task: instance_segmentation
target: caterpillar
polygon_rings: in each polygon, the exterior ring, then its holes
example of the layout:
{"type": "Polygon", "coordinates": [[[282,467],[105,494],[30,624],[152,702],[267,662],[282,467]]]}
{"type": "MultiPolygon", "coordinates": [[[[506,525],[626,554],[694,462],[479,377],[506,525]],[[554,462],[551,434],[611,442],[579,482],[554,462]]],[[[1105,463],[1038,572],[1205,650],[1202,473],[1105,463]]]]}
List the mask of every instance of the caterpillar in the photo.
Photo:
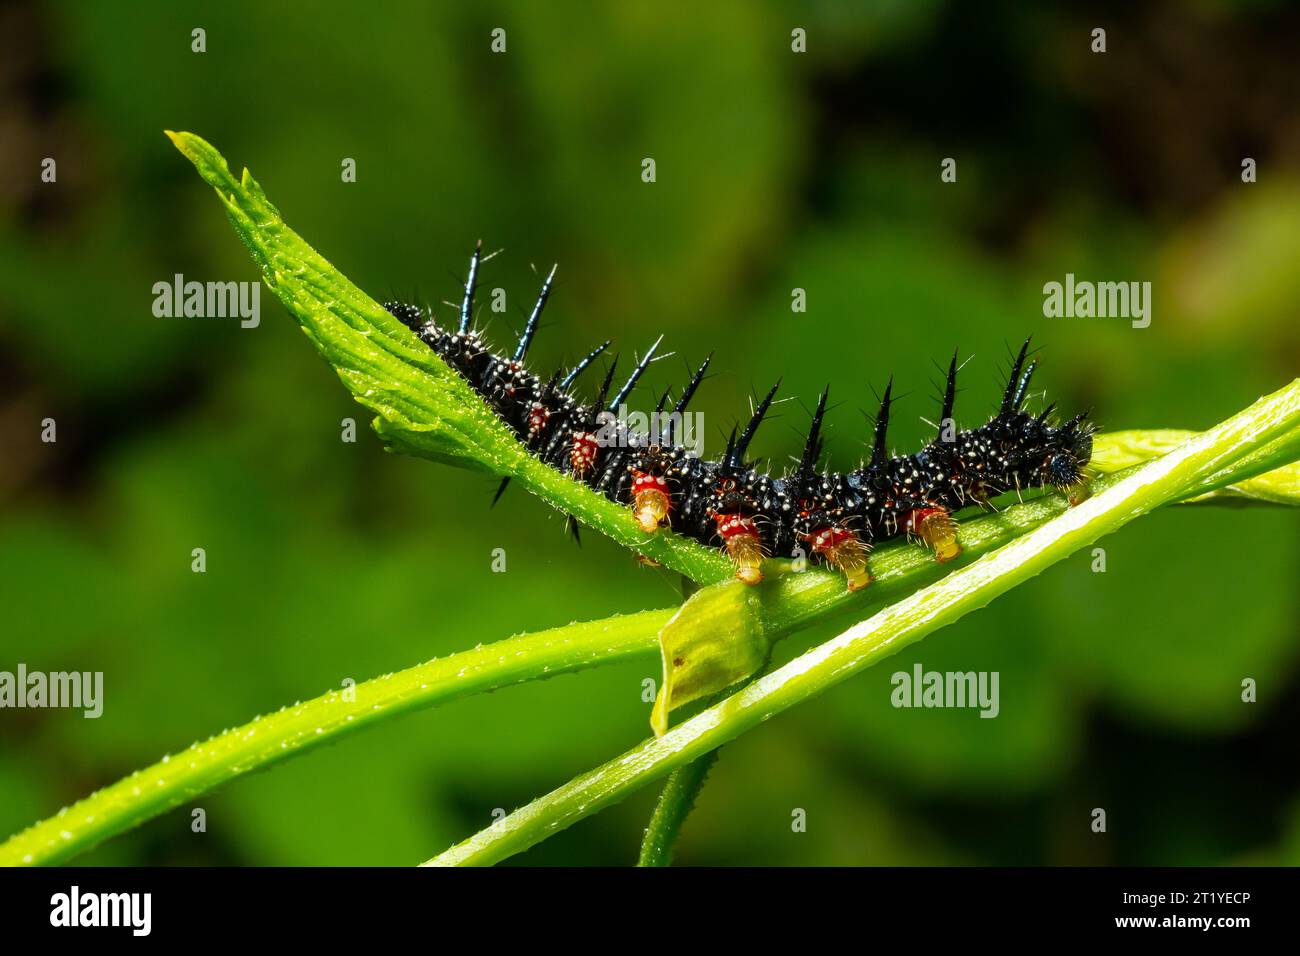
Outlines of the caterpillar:
{"type": "Polygon", "coordinates": [[[533,453],[546,463],[631,509],[642,531],[650,535],[665,527],[708,545],[721,544],[741,581],[754,585],[763,579],[761,564],[766,556],[809,557],[843,574],[849,591],[871,583],[868,554],[874,543],[902,536],[921,542],[940,563],[954,560],[961,552],[954,513],[967,505],[986,507],[997,494],[1036,487],[1057,489],[1075,505],[1087,495],[1086,467],[1091,457],[1093,427],[1083,412],[1061,423],[1052,420],[1053,404],[1035,417],[1022,408],[1037,361],[1029,360],[1029,338],[1015,357],[998,411],[983,425],[958,432],[952,422],[959,364],[956,351],[948,368],[936,438],[914,454],[890,457],[886,451],[893,381],[885,388],[876,419],[870,460],[852,472],[821,472],[822,428],[830,387],[820,393],[798,464],[779,477],[764,473],[747,460],[747,449],[772,405],[780,381],[765,394],[742,429],[733,429],[722,457],[706,461],[682,445],[679,425],[714,356],[706,357],[664,415],[670,392],[660,398],[654,420],[666,422],[662,430],[634,431],[615,417],[655,355],[656,341],[611,397],[618,358],[611,359],[593,402],[584,402],[571,391],[576,381],[610,346],[609,340],[593,349],[571,368],[557,370],[546,380],[529,371],[524,362],[552,288],[555,269],[547,276],[512,354],[496,354],[473,327],[473,305],[483,251],[481,241],[473,251],[455,330],[438,326],[428,309],[393,301],[383,306],[458,372],[533,453]]]}

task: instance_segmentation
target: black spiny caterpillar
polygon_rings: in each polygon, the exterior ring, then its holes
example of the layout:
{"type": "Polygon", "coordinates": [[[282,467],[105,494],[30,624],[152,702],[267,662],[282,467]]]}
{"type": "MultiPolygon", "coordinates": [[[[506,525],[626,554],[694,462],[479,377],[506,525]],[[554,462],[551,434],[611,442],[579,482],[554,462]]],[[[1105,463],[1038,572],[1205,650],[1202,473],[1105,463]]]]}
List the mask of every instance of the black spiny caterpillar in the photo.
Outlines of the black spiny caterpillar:
{"type": "MultiPolygon", "coordinates": [[[[958,366],[956,354],[949,365],[937,439],[914,454],[889,458],[885,449],[893,385],[886,388],[876,422],[872,456],[865,466],[847,473],[818,471],[827,392],[821,393],[798,467],[777,478],[759,471],[746,462],[746,451],[778,388],[768,391],[739,435],[733,430],[722,458],[710,462],[688,452],[679,441],[678,425],[712,358],[706,359],[677,398],[661,433],[635,432],[613,418],[655,354],[653,346],[611,399],[610,392],[617,360],[611,363],[594,402],[581,402],[570,390],[576,379],[610,344],[599,345],[570,371],[559,370],[543,381],[523,364],[551,288],[554,271],[548,276],[512,356],[494,354],[471,326],[473,301],[481,257],[481,243],[472,256],[456,331],[441,328],[420,307],[390,302],[385,307],[460,374],[541,460],[632,509],[643,530],[652,534],[665,522],[675,531],[707,544],[722,542],[742,582],[758,583],[762,557],[811,555],[844,573],[851,591],[871,582],[866,556],[873,542],[906,534],[919,539],[943,562],[960,554],[953,512],[1006,491],[1049,485],[1066,493],[1073,504],[1086,495],[1085,468],[1092,454],[1092,428],[1083,412],[1060,425],[1050,420],[1051,406],[1036,417],[1021,409],[1036,362],[1025,365],[1029,341],[1018,352],[997,414],[977,428],[957,432],[951,424],[958,366]]],[[[666,393],[657,408],[658,420],[669,397],[666,393]]]]}

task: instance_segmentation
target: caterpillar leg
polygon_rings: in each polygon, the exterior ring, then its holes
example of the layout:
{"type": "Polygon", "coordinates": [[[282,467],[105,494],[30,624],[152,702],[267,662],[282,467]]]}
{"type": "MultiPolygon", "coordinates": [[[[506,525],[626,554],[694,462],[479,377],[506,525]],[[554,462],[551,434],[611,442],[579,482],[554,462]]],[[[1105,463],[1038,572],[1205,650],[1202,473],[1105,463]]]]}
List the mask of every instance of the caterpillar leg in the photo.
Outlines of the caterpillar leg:
{"type": "Polygon", "coordinates": [[[1091,496],[1090,484],[1084,475],[1077,480],[1061,489],[1066,496],[1070,506],[1077,506],[1091,496]]]}
{"type": "Polygon", "coordinates": [[[904,524],[907,531],[921,539],[925,546],[934,552],[937,561],[941,563],[951,561],[960,555],[962,549],[957,541],[957,523],[946,508],[936,505],[914,509],[907,514],[904,524]]]}
{"type": "Polygon", "coordinates": [[[726,550],[736,569],[736,578],[749,585],[758,584],[763,578],[761,567],[763,548],[757,525],[751,517],[736,513],[720,513],[713,516],[726,550]]]}
{"type": "Polygon", "coordinates": [[[634,470],[632,486],[632,510],[642,530],[647,533],[653,533],[667,517],[671,504],[667,481],[664,477],[634,470]]]}
{"type": "Polygon", "coordinates": [[[853,593],[868,586],[872,580],[868,564],[868,546],[852,531],[836,527],[826,527],[813,532],[810,538],[812,551],[821,556],[828,566],[844,573],[848,590],[853,593]]]}

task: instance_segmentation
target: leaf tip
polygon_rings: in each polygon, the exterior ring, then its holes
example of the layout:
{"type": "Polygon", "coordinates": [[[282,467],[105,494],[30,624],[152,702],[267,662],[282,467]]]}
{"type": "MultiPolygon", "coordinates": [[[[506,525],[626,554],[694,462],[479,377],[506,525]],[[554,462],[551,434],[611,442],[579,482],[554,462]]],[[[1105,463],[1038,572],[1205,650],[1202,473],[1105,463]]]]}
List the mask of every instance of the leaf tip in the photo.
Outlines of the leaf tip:
{"type": "Polygon", "coordinates": [[[176,149],[188,158],[193,159],[193,151],[191,141],[194,138],[192,134],[185,132],[178,132],[167,129],[163,129],[164,133],[176,149]]]}
{"type": "Polygon", "coordinates": [[[215,188],[230,191],[237,184],[230,173],[224,157],[210,144],[202,138],[191,132],[164,130],[165,134],[180,153],[186,157],[196,168],[203,179],[215,188]]]}

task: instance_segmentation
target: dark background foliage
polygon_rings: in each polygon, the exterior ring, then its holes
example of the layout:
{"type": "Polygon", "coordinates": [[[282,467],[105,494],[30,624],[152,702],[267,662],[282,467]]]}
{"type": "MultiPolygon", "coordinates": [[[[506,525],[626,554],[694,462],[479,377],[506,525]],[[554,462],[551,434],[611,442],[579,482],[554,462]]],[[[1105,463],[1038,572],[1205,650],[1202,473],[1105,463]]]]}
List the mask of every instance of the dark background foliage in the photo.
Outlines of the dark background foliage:
{"type": "MultiPolygon", "coordinates": [[[[903,393],[892,438],[902,450],[922,441],[934,412],[934,359],[972,354],[957,412],[970,425],[991,407],[1008,345],[1031,332],[1043,350],[1038,384],[1066,409],[1091,407],[1104,428],[1207,426],[1295,376],[1299,354],[1300,116],[1296,114],[1299,12],[1282,2],[1028,5],[1001,3],[260,4],[54,4],[0,8],[0,668],[104,670],[107,702],[99,721],[53,710],[0,712],[0,831],[10,832],[190,741],[296,699],[511,633],[678,601],[677,584],[590,533],[576,549],[551,510],[517,492],[489,511],[492,478],[385,454],[334,377],[268,293],[261,326],[152,316],[152,283],[172,278],[254,280],[257,273],[208,191],[160,131],[192,129],[253,171],[294,228],[374,296],[453,300],[473,240],[505,250],[485,267],[485,286],[506,288],[511,308],[491,324],[502,340],[519,326],[544,269],[559,261],[559,281],[535,355],[548,368],[613,335],[626,353],[662,334],[678,355],[654,366],[641,405],[711,348],[720,355],[700,401],[714,441],[777,374],[803,402],[832,382],[832,457],[855,464],[869,429],[861,415],[891,373],[903,393]],[[1154,283],[1153,323],[1043,318],[1041,286],[1065,276],[1154,283]],[[363,423],[356,445],[339,441],[341,418],[363,423]],[[958,183],[940,183],[939,161],[958,158],[958,183]],[[37,178],[45,156],[58,159],[58,185],[37,178]],[[43,417],[58,420],[58,444],[38,441],[43,417]],[[1108,29],[1108,53],[1088,51],[1093,27],[1108,29]],[[1259,182],[1240,182],[1243,156],[1259,160],[1259,182]],[[190,573],[191,548],[207,549],[208,573],[190,573]],[[489,31],[507,29],[508,53],[490,53],[489,31]],[[791,314],[791,288],[807,289],[808,313],[791,314]],[[492,548],[507,548],[508,573],[490,572],[492,548]],[[790,52],[792,28],[807,29],[808,53],[790,52]],[[207,53],[190,52],[192,28],[207,30],[207,53]],[[357,160],[357,183],[340,182],[342,158],[357,160]],[[640,182],[642,158],[657,160],[657,183],[640,182]]],[[[1105,575],[1083,553],[971,618],[727,747],[682,838],[680,863],[1263,863],[1300,859],[1297,517],[1280,511],[1212,508],[1163,512],[1108,540],[1105,575]],[[892,709],[889,676],[919,660],[927,669],[1000,671],[1002,715],[892,709]],[[1090,809],[1108,809],[1109,833],[1089,832],[1090,809]],[[1240,702],[1242,678],[1259,681],[1259,703],[1240,702]],[[808,832],[791,833],[792,809],[807,810],[808,832]]],[[[209,832],[194,835],[181,809],[95,851],[88,862],[179,864],[414,863],[637,741],[647,733],[649,661],[527,685],[403,719],[204,796],[209,832]]],[[[654,794],[646,791],[519,858],[533,864],[631,861],[654,794]]],[[[805,412],[789,401],[755,448],[778,464],[796,450],[805,412]]],[[[783,656],[826,634],[792,637],[783,656]]]]}

